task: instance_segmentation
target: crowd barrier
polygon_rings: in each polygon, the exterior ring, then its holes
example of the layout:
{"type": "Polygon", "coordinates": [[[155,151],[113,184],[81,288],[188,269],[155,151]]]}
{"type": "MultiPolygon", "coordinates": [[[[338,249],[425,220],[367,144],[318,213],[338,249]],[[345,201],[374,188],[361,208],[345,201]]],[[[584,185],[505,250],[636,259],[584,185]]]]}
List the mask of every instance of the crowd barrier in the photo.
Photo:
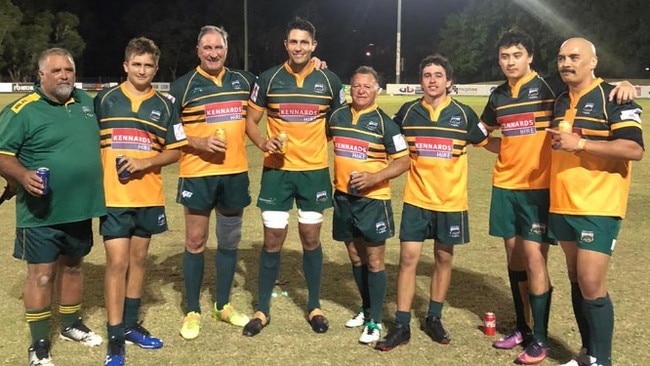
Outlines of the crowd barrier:
{"type": "MultiPolygon", "coordinates": [[[[453,85],[451,95],[468,96],[488,96],[499,84],[459,84],[453,85]]],[[[391,95],[419,95],[423,94],[420,84],[386,84],[386,94],[391,95]]],[[[0,93],[25,93],[33,91],[34,83],[0,83],[0,93]]],[[[75,87],[94,92],[98,91],[105,87],[115,86],[118,83],[76,83],[75,87]]],[[[650,85],[636,85],[637,93],[637,97],[642,98],[650,98],[650,85]]],[[[154,82],[153,85],[158,91],[164,92],[168,92],[171,84],[167,82],[154,82]]],[[[349,85],[345,86],[349,91],[349,85]]]]}

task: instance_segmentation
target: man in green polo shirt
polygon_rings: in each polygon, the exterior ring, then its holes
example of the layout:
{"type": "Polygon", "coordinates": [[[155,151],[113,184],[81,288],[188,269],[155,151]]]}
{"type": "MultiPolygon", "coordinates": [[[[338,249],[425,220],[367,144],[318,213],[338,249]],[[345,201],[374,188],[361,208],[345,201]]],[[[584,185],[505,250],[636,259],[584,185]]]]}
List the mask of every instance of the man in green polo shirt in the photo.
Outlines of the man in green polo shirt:
{"type": "Polygon", "coordinates": [[[105,214],[98,126],[90,96],[74,87],[75,77],[75,66],[70,52],[60,48],[52,48],[43,52],[38,60],[39,80],[33,92],[8,105],[0,114],[0,174],[16,184],[16,237],[13,257],[27,261],[27,275],[23,297],[26,319],[29,325],[32,341],[28,354],[30,366],[52,366],[49,337],[52,297],[56,274],[59,302],[59,310],[62,328],[60,334],[60,339],[76,341],[87,346],[98,346],[103,339],[85,326],[79,315],[83,287],[82,264],[84,256],[90,252],[93,242],[91,219],[105,214]],[[43,180],[35,171],[43,167],[49,168],[49,179],[43,180]]]}

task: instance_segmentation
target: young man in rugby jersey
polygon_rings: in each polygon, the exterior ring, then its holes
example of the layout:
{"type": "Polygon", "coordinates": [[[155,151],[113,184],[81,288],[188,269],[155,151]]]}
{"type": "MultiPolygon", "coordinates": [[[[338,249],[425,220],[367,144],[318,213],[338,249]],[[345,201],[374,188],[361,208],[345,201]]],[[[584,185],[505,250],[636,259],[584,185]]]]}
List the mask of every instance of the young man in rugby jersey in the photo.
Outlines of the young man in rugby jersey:
{"type": "Polygon", "coordinates": [[[558,70],[563,80],[570,89],[556,99],[552,129],[547,129],[552,138],[549,234],[554,239],[558,240],[565,254],[568,274],[571,284],[574,313],[582,339],[582,349],[578,357],[565,365],[573,365],[611,366],[614,314],[613,305],[608,293],[606,280],[608,266],[627,207],[631,176],[631,162],[642,159],[644,152],[641,122],[641,107],[635,103],[616,104],[607,100],[614,87],[593,75],[598,62],[595,46],[584,38],[571,38],[563,43],[558,52],[558,70]],[[558,129],[560,122],[568,124],[568,128],[558,129]]]}
{"type": "MultiPolygon", "coordinates": [[[[499,153],[494,167],[492,196],[490,209],[489,234],[504,238],[510,286],[515,310],[516,330],[493,343],[494,348],[512,349],[526,340],[525,349],[516,360],[524,364],[537,364],[546,357],[548,345],[547,332],[552,290],[546,264],[549,242],[547,234],[550,174],[550,137],[545,131],[552,119],[555,98],[567,88],[559,77],[544,79],[531,69],[534,50],[534,40],[527,34],[518,30],[511,30],[504,33],[497,43],[497,49],[499,65],[507,81],[493,90],[481,116],[481,121],[490,132],[500,128],[502,137],[494,139],[499,142],[493,152],[499,153]],[[529,328],[528,314],[532,316],[533,329],[529,328]]],[[[626,98],[635,91],[627,82],[617,95],[622,98],[626,98]]]]}
{"type": "Polygon", "coordinates": [[[411,162],[403,197],[403,206],[400,230],[400,259],[397,283],[397,310],[395,314],[395,326],[382,341],[378,342],[375,348],[385,352],[409,342],[411,335],[410,331],[411,309],[416,287],[416,271],[424,241],[432,238],[435,264],[431,279],[429,308],[423,326],[425,332],[433,341],[447,345],[451,339],[441,322],[443,305],[450,285],[454,246],[469,243],[467,182],[467,149],[470,144],[479,147],[487,146],[489,142],[486,131],[471,108],[451,98],[448,94],[453,82],[453,70],[449,61],[440,55],[424,57],[420,64],[420,79],[424,96],[403,105],[394,118],[406,138],[410,152],[411,162]]]}
{"type": "Polygon", "coordinates": [[[180,112],[188,142],[181,152],[179,163],[179,180],[176,200],[184,206],[186,235],[183,257],[183,274],[186,298],[186,313],[180,332],[182,337],[189,340],[199,336],[201,324],[200,296],[204,272],[204,257],[211,214],[214,209],[216,217],[217,252],[215,257],[216,279],[215,300],[212,307],[212,314],[217,319],[241,327],[248,323],[249,318],[230,305],[230,294],[237,266],[238,252],[241,235],[243,209],[251,203],[249,189],[248,166],[246,150],[245,120],[247,111],[247,102],[256,76],[248,72],[230,69],[224,66],[228,49],[228,33],[221,27],[206,25],[200,29],[197,41],[197,54],[201,64],[172,83],[168,96],[180,112]],[[222,130],[223,136],[217,136],[217,130],[222,130]]]}
{"type": "Polygon", "coordinates": [[[38,60],[38,81],[33,91],[5,107],[0,114],[0,173],[17,187],[16,206],[16,235],[13,256],[27,262],[27,274],[22,298],[25,310],[24,315],[30,329],[31,345],[28,350],[28,365],[33,366],[54,366],[51,355],[50,329],[53,295],[56,290],[59,304],[58,308],[61,324],[60,339],[78,342],[86,346],[96,346],[102,344],[102,338],[90,330],[80,318],[80,313],[83,289],[83,259],[90,251],[93,245],[92,219],[106,214],[101,176],[102,170],[100,155],[99,131],[91,97],[85,92],[75,88],[75,63],[69,51],[59,48],[53,48],[43,51],[38,60]],[[41,167],[48,167],[49,177],[47,184],[36,172],[41,167]]]}
{"type": "Polygon", "coordinates": [[[311,57],[317,45],[314,26],[309,22],[298,17],[288,24],[284,45],[289,57],[287,61],[262,73],[255,84],[249,100],[246,121],[246,133],[253,143],[265,153],[261,185],[257,206],[261,208],[264,227],[264,244],[260,255],[258,301],[257,310],[250,322],[244,327],[243,334],[247,336],[255,336],[269,323],[271,294],[280,269],[281,252],[287,233],[289,210],[293,208],[294,199],[298,208],[298,228],[303,249],[303,270],[308,287],[307,318],[313,332],[324,333],[330,326],[320,306],[320,290],[323,255],[320,240],[320,233],[323,217],[322,212],[332,206],[331,189],[328,166],[326,130],[325,122],[328,114],[346,102],[340,79],[329,70],[316,70],[311,57]],[[265,111],[267,115],[267,134],[262,134],[258,125],[265,111]],[[286,141],[278,136],[285,133],[286,141]]]}
{"type": "Polygon", "coordinates": [[[395,232],[391,202],[390,180],[408,170],[410,161],[407,146],[398,126],[374,103],[379,89],[377,72],[371,67],[363,66],[357,69],[350,80],[352,105],[341,107],[333,112],[328,122],[328,132],[334,146],[334,191],[333,239],[345,242],[352,265],[353,276],[362,300],[362,306],[358,314],[346,323],[347,327],[365,326],[358,341],[363,344],[375,343],[381,338],[383,304],[385,299],[387,278],[384,261],[385,243],[395,232]]]}
{"type": "Polygon", "coordinates": [[[105,297],[107,313],[107,331],[109,338],[105,366],[120,366],[125,364],[125,341],[147,349],[157,349],[163,347],[163,342],[149,333],[138,321],[145,274],[145,267],[151,236],[167,230],[161,172],[161,168],[177,161],[180,155],[180,148],[187,144],[182,124],[177,111],[169,100],[160,93],[153,89],[152,80],[158,69],[160,50],[153,41],[144,37],[131,39],[126,48],[123,66],[127,80],[120,85],[100,91],[95,98],[95,110],[99,120],[101,135],[101,154],[104,167],[104,183],[108,215],[100,219],[100,232],[103,237],[106,252],[105,297]],[[117,176],[128,171],[128,177],[117,176]],[[120,168],[116,168],[116,159],[121,163],[120,168]]]}

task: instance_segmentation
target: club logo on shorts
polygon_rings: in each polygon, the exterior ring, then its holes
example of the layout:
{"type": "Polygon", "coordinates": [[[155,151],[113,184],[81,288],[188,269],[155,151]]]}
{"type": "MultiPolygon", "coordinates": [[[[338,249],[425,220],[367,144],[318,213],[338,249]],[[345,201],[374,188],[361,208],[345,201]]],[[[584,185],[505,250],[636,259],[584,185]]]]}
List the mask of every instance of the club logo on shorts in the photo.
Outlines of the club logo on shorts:
{"type": "Polygon", "coordinates": [[[545,233],[546,231],[546,224],[542,223],[533,223],[530,229],[530,233],[540,235],[545,233]]]}
{"type": "Polygon", "coordinates": [[[451,226],[449,229],[449,236],[453,238],[459,238],[461,233],[460,227],[456,225],[455,226],[451,226]]]}
{"type": "Polygon", "coordinates": [[[589,231],[583,230],[580,235],[580,241],[586,243],[591,243],[595,240],[595,236],[593,231],[589,231]]]}
{"type": "Polygon", "coordinates": [[[376,233],[378,234],[382,234],[386,232],[387,230],[387,225],[385,221],[379,221],[378,223],[377,221],[375,225],[376,229],[376,233]]]}
{"type": "Polygon", "coordinates": [[[184,189],[181,193],[181,197],[184,198],[191,198],[193,194],[192,192],[185,190],[184,189]]]}
{"type": "Polygon", "coordinates": [[[326,191],[320,191],[316,193],[316,201],[320,202],[324,202],[326,201],[328,196],[326,191]]]}
{"type": "Polygon", "coordinates": [[[159,215],[158,216],[158,226],[164,226],[166,223],[166,219],[165,214],[161,214],[159,215]]]}

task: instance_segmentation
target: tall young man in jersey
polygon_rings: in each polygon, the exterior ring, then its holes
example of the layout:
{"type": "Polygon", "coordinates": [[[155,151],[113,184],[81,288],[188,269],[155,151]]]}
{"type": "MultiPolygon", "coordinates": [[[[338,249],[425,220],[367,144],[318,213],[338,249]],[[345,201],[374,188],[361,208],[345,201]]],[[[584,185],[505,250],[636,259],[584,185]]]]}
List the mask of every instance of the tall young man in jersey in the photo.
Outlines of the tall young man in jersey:
{"type": "Polygon", "coordinates": [[[106,214],[101,176],[102,170],[99,149],[99,131],[91,97],[85,92],[75,88],[75,63],[70,53],[65,49],[51,48],[41,54],[38,61],[38,81],[33,91],[5,107],[0,114],[0,174],[17,187],[16,206],[16,236],[13,257],[27,261],[27,275],[23,295],[25,318],[30,328],[31,342],[28,352],[28,365],[33,366],[54,366],[51,356],[50,325],[54,292],[56,288],[59,304],[58,309],[62,328],[59,334],[60,339],[76,341],[89,347],[102,344],[102,338],[90,330],[81,320],[80,313],[83,289],[82,259],[91,251],[93,243],[92,218],[106,214]],[[42,167],[49,168],[49,179],[47,183],[35,171],[42,167]]]}
{"type": "Polygon", "coordinates": [[[95,110],[98,116],[101,133],[101,153],[104,166],[104,183],[108,215],[100,220],[100,232],[103,237],[106,255],[105,296],[107,315],[108,350],[105,361],[106,366],[120,366],[125,364],[125,341],[147,349],[157,349],[163,347],[163,342],[149,333],[138,321],[145,274],[145,266],[151,236],[167,230],[161,172],[161,168],[177,161],[180,155],[180,148],[187,144],[178,112],[169,100],[153,88],[152,81],[158,69],[160,51],[152,40],[142,37],[131,39],[126,48],[123,67],[127,80],[119,85],[99,92],[95,99],[95,110]],[[130,175],[126,178],[117,176],[126,172],[130,175]],[[116,158],[120,164],[120,169],[116,165],[116,158]]]}
{"type": "Polygon", "coordinates": [[[407,146],[398,126],[377,106],[375,100],[379,90],[378,77],[373,67],[361,66],[356,70],[351,79],[352,105],[342,107],[333,112],[328,123],[328,132],[334,143],[334,192],[333,239],[345,242],[352,265],[353,276],[362,300],[360,312],[345,323],[347,327],[365,326],[358,341],[363,344],[374,343],[380,339],[382,328],[382,316],[387,280],[384,261],[385,244],[387,239],[394,236],[395,230],[392,213],[390,180],[408,170],[410,162],[407,146]]]}
{"type": "Polygon", "coordinates": [[[186,299],[186,313],[180,332],[182,337],[189,340],[199,337],[201,322],[200,296],[204,272],[204,257],[211,214],[214,209],[216,217],[216,227],[217,251],[214,264],[216,269],[216,298],[212,307],[213,316],[217,319],[241,327],[248,323],[249,318],[230,305],[230,295],[236,269],[241,232],[243,209],[251,203],[249,189],[248,166],[246,150],[245,120],[247,111],[247,103],[255,76],[246,71],[232,70],[224,66],[228,49],[228,34],[223,28],[207,25],[200,29],[197,41],[197,53],[200,63],[198,67],[177,79],[172,85],[168,96],[180,112],[188,142],[182,150],[179,162],[179,180],[176,200],[184,206],[186,235],[183,257],[183,271],[186,299]],[[217,130],[222,132],[223,136],[217,136],[217,130]]]}
{"type": "Polygon", "coordinates": [[[594,76],[594,71],[598,62],[594,45],[584,38],[571,38],[563,43],[558,52],[558,70],[563,80],[570,89],[556,99],[553,126],[548,131],[552,136],[552,142],[549,231],[551,237],[559,241],[566,258],[567,270],[571,284],[574,313],[582,339],[582,349],[578,357],[565,365],[574,365],[611,366],[614,314],[613,305],[607,290],[607,269],[626,210],[631,180],[631,162],[641,160],[644,154],[640,106],[632,102],[618,105],[606,99],[615,87],[594,76]],[[560,122],[568,124],[568,128],[559,130],[560,122]]]}
{"type": "Polygon", "coordinates": [[[249,101],[246,122],[246,133],[253,143],[265,153],[261,185],[257,206],[261,208],[264,227],[264,244],[260,255],[258,301],[257,311],[242,331],[245,336],[256,336],[269,323],[271,294],[280,269],[281,250],[286,237],[290,211],[295,201],[298,208],[298,226],[303,252],[303,270],[308,287],[307,318],[313,332],[324,333],[329,329],[329,323],[321,309],[320,300],[320,290],[323,255],[320,240],[320,233],[323,217],[322,212],[332,206],[331,189],[328,167],[326,128],[325,124],[327,115],[344,103],[345,98],[339,78],[329,70],[316,70],[310,58],[317,45],[314,26],[310,22],[297,18],[288,24],[284,45],[289,57],[287,61],[262,73],[254,85],[249,101]],[[267,134],[262,134],[258,125],[265,111],[267,115],[267,134]],[[285,134],[285,141],[280,136],[281,132],[285,134]]]}
{"type": "Polygon", "coordinates": [[[424,96],[403,105],[393,119],[399,124],[409,146],[411,161],[403,196],[403,206],[400,230],[400,258],[397,282],[397,310],[395,314],[396,325],[382,341],[378,342],[375,348],[382,351],[389,351],[398,346],[409,342],[411,335],[410,331],[411,309],[416,287],[416,271],[424,241],[433,238],[435,265],[431,278],[429,309],[423,325],[425,332],[434,341],[446,345],[452,339],[442,325],[442,310],[451,279],[454,246],[469,243],[467,180],[467,149],[470,144],[481,147],[489,143],[486,131],[471,108],[455,100],[448,95],[453,79],[453,70],[449,61],[440,55],[424,57],[420,64],[420,79],[424,96]]]}
{"type": "MultiPolygon", "coordinates": [[[[501,136],[494,152],[499,154],[493,170],[493,184],[489,226],[490,234],[504,239],[508,269],[508,274],[515,310],[516,330],[493,343],[494,348],[511,349],[520,344],[525,343],[526,348],[516,359],[521,364],[537,364],[546,357],[548,345],[547,332],[552,291],[546,263],[549,241],[547,234],[550,178],[550,137],[545,131],[552,119],[555,98],[568,88],[559,77],[544,79],[531,69],[534,51],[534,41],[529,35],[519,30],[511,30],[504,33],[497,43],[498,63],[507,81],[493,91],[480,119],[489,132],[500,129],[501,136]],[[532,315],[532,333],[527,320],[528,314],[532,315]]],[[[626,83],[619,94],[633,93],[633,86],[626,83]]]]}

